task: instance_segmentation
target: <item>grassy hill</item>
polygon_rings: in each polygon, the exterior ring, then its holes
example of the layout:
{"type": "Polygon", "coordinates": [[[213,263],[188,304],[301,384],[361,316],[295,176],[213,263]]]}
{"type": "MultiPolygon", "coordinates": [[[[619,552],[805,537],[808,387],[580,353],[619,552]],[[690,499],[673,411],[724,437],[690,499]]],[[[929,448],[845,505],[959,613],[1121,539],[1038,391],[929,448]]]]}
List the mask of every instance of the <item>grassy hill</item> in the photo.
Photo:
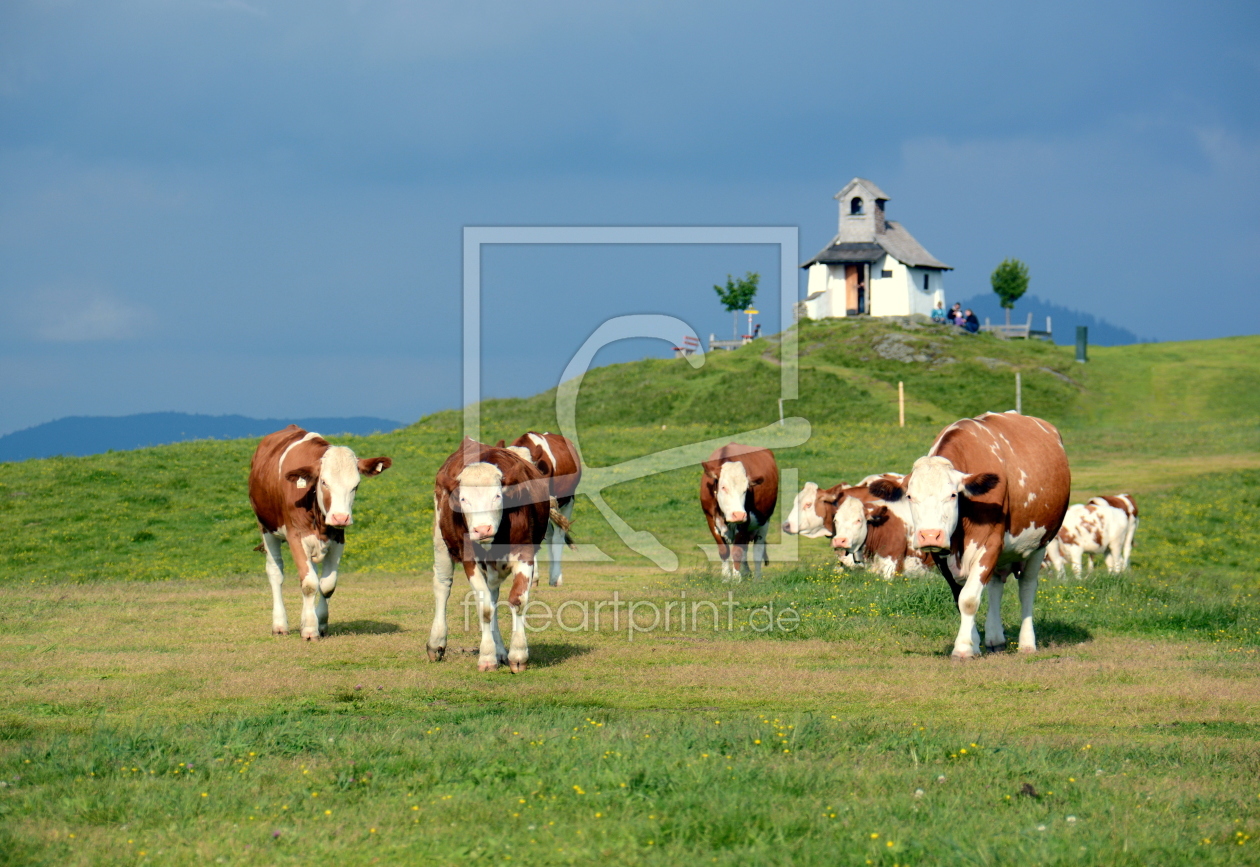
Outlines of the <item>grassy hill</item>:
{"type": "MultiPolygon", "coordinates": [[[[788,402],[784,412],[809,418],[814,432],[807,444],[780,452],[781,465],[800,468],[800,477],[829,484],[889,469],[906,470],[947,421],[1014,405],[1014,372],[1022,372],[1025,410],[1061,425],[1076,474],[1078,495],[1118,489],[1158,490],[1209,471],[1254,467],[1260,434],[1260,337],[1091,349],[1090,363],[1077,364],[1070,347],[963,334],[955,329],[880,321],[803,322],[800,328],[800,399],[788,402]],[[896,427],[896,386],[906,383],[908,426],[896,427]]],[[[254,440],[193,442],[112,454],[0,464],[0,519],[10,530],[0,541],[1,581],[195,578],[229,574],[262,574],[256,531],[246,498],[247,470],[254,440]]],[[[680,360],[648,360],[599,368],[586,375],[578,406],[581,448],[590,466],[605,466],[678,445],[738,434],[777,420],[780,348],[774,339],[761,339],[735,352],[711,354],[699,371],[680,360]]],[[[389,434],[344,439],[361,454],[389,454],[395,468],[362,487],[344,569],[410,571],[427,569],[432,475],[461,436],[461,413],[448,410],[389,434]]],[[[679,551],[697,557],[695,545],[707,542],[695,509],[695,469],[686,468],[610,488],[607,499],[635,528],[647,529],[679,551]]],[[[530,398],[487,401],[483,406],[483,439],[513,438],[526,429],[556,429],[553,390],[530,398]]],[[[577,512],[579,541],[596,544],[616,557],[626,550],[592,506],[582,498],[577,512]]]]}
{"type": "MultiPolygon", "coordinates": [[[[1043,581],[1037,599],[1038,654],[994,653],[965,666],[946,661],[958,615],[941,580],[833,572],[826,543],[802,541],[800,563],[778,558],[761,582],[724,585],[694,547],[705,540],[692,466],[606,489],[620,516],[677,550],[683,569],[668,575],[627,551],[587,498],[579,498],[575,531],[583,547],[599,546],[613,561],[569,567],[563,588],[540,587],[536,599],[556,612],[556,628],[530,635],[531,668],[524,676],[475,672],[476,623],[454,596],[447,661],[427,664],[430,492],[434,470],[460,439],[460,413],[437,413],[400,432],[345,440],[361,454],[391,454],[394,468],[362,486],[326,642],[270,636],[267,588],[244,483],[254,441],[206,441],[102,455],[0,464],[0,586],[0,697],[0,864],[233,864],[467,862],[657,864],[1176,864],[1251,864],[1260,834],[1256,766],[1260,583],[1252,564],[1260,539],[1260,338],[1094,349],[1089,365],[1075,364],[1068,349],[878,322],[804,324],[801,328],[801,399],[786,408],[814,425],[806,444],[779,452],[781,466],[824,483],[909,466],[947,420],[1012,405],[1013,372],[1024,374],[1025,408],[1062,426],[1079,498],[1122,488],[1138,493],[1144,518],[1129,573],[1043,581]],[[667,612],[681,601],[732,599],[736,627],[669,626],[635,638],[615,624],[564,626],[616,595],[667,612]],[[796,629],[762,632],[758,611],[797,616],[796,629]],[[912,404],[908,427],[896,426],[895,383],[905,381],[912,404]]],[[[693,371],[682,361],[645,361],[592,371],[578,407],[582,450],[596,468],[709,438],[732,437],[777,418],[778,345],[762,340],[693,371]]],[[[485,403],[485,440],[555,426],[552,394],[485,403]]],[[[1007,592],[1007,638],[1018,628],[1007,592]]],[[[286,585],[292,623],[298,590],[286,585]]]]}

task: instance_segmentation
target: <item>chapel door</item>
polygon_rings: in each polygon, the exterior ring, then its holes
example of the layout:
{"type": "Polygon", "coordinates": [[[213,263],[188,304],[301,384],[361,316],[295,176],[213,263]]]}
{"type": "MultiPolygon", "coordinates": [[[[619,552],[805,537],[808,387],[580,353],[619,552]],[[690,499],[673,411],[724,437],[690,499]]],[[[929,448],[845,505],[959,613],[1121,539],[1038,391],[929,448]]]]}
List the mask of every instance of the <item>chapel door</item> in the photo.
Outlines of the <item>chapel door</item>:
{"type": "Polygon", "coordinates": [[[863,299],[860,295],[859,286],[861,279],[861,265],[849,263],[845,267],[846,297],[846,315],[856,315],[862,313],[863,299]]]}

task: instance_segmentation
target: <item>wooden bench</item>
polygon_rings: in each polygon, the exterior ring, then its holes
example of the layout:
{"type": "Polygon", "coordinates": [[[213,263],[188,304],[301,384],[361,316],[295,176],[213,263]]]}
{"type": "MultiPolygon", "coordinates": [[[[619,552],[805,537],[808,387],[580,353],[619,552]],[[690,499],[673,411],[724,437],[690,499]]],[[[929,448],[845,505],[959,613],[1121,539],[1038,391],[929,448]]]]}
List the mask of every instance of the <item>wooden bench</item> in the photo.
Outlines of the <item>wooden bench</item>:
{"type": "Polygon", "coordinates": [[[1032,329],[1033,315],[1030,311],[1026,323],[1006,325],[1005,324],[991,325],[988,316],[980,329],[980,331],[994,333],[1005,339],[1025,339],[1036,338],[1048,340],[1052,339],[1051,317],[1047,316],[1046,321],[1046,327],[1044,331],[1032,329]]]}
{"type": "Polygon", "coordinates": [[[688,335],[681,340],[682,346],[674,346],[675,358],[684,358],[692,355],[700,349],[700,342],[698,338],[693,336],[688,335]]]}

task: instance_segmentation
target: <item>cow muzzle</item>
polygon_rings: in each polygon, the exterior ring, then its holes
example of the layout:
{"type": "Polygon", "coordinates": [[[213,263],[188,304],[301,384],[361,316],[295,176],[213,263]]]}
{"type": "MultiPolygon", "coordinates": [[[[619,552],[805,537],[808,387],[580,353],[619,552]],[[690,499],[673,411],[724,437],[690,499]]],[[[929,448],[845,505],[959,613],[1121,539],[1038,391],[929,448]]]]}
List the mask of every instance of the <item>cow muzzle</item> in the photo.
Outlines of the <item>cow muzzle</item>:
{"type": "Polygon", "coordinates": [[[338,527],[345,527],[352,524],[352,516],[348,513],[335,513],[328,516],[328,525],[338,527]]]}
{"type": "Polygon", "coordinates": [[[917,530],[915,536],[915,547],[919,549],[936,550],[945,550],[950,546],[943,530],[939,529],[934,530],[917,530]]]}
{"type": "Polygon", "coordinates": [[[495,532],[494,528],[490,525],[479,525],[470,529],[469,534],[473,542],[481,542],[494,536],[495,532]]]}
{"type": "Polygon", "coordinates": [[[851,547],[847,537],[834,537],[831,542],[833,549],[847,549],[851,547]]]}
{"type": "Polygon", "coordinates": [[[743,511],[739,511],[735,512],[732,512],[729,518],[729,523],[741,523],[747,520],[747,513],[743,511]]]}

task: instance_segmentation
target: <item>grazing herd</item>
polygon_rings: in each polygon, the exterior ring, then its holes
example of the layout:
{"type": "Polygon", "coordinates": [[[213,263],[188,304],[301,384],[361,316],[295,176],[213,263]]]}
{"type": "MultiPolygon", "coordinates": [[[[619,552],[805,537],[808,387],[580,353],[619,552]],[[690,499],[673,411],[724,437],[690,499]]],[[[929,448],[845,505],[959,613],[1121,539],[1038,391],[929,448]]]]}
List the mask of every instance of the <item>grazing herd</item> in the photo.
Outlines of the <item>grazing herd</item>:
{"type": "MultiPolygon", "coordinates": [[[[782,528],[785,533],[829,540],[841,567],[864,567],[886,578],[939,571],[949,585],[961,618],[952,656],[965,659],[1007,647],[999,610],[1006,579],[1014,576],[1020,590],[1019,650],[1036,651],[1033,606],[1042,563],[1081,575],[1085,555],[1100,555],[1111,573],[1128,569],[1139,514],[1133,497],[1123,493],[1068,507],[1072,479],[1059,431],[1041,419],[1009,412],[961,420],[946,427],[907,475],[884,473],[827,488],[808,481],[796,496],[782,528]],[[983,591],[990,596],[983,645],[975,620],[983,591]]],[[[524,615],[538,577],[537,552],[548,544],[551,587],[563,583],[561,562],[583,466],[576,445],[560,435],[530,431],[509,446],[502,440],[492,447],[466,437],[438,471],[433,490],[434,618],[426,650],[431,661],[442,660],[447,644],[446,609],[458,563],[472,586],[481,633],[478,669],[524,671],[529,664],[524,615]],[[505,647],[498,625],[498,601],[505,583],[512,620],[511,640],[505,647]]],[[[328,607],[360,477],[377,475],[392,466],[390,457],[358,459],[352,451],[292,425],[262,439],[251,464],[248,494],[259,524],[273,598],[273,633],[287,634],[288,622],[282,596],[281,541],[288,541],[303,596],[301,635],[311,641],[327,634],[328,607]]],[[[760,573],[768,559],[766,537],[778,498],[779,472],[771,450],[729,443],[702,462],[699,499],[727,580],[760,573]]]]}

